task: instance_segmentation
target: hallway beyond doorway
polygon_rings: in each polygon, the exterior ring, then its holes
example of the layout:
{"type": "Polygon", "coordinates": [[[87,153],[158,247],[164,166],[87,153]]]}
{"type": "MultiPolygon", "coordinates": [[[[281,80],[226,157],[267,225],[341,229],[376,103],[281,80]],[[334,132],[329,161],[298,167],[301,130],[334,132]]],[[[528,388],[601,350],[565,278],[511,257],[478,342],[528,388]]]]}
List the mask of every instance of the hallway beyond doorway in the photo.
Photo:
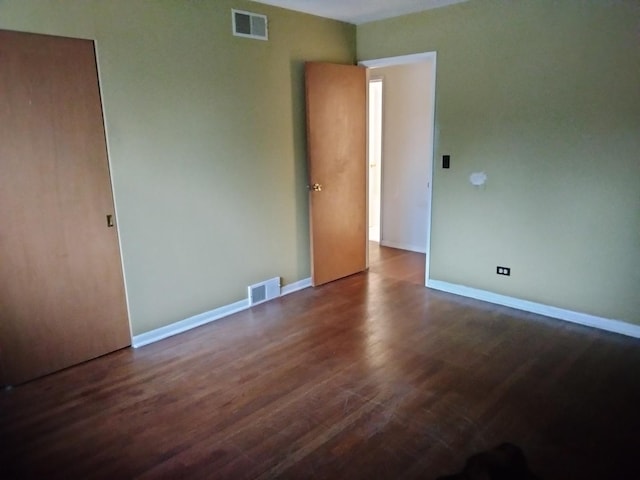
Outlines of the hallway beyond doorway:
{"type": "Polygon", "coordinates": [[[425,286],[425,254],[404,250],[382,246],[377,242],[369,242],[369,272],[383,277],[425,286]]]}

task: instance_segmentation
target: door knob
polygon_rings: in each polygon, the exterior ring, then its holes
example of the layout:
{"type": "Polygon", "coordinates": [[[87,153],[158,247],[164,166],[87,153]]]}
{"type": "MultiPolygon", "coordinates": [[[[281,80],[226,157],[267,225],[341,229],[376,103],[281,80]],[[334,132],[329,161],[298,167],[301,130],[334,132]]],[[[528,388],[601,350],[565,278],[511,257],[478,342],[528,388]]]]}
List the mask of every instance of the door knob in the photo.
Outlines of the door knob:
{"type": "Polygon", "coordinates": [[[318,183],[314,183],[311,187],[312,190],[316,192],[318,192],[322,191],[322,185],[318,183]]]}

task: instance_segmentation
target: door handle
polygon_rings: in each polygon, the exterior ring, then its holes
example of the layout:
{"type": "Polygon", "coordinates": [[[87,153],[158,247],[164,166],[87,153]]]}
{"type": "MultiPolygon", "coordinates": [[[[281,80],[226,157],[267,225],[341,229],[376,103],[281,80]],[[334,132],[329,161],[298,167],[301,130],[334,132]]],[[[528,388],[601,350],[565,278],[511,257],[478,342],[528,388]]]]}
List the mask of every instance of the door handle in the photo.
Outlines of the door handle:
{"type": "Polygon", "coordinates": [[[108,227],[110,228],[114,226],[113,215],[108,214],[107,216],[106,214],[107,226],[108,227]]]}
{"type": "Polygon", "coordinates": [[[318,183],[315,183],[310,187],[312,191],[317,192],[323,191],[322,190],[322,185],[318,183]]]}

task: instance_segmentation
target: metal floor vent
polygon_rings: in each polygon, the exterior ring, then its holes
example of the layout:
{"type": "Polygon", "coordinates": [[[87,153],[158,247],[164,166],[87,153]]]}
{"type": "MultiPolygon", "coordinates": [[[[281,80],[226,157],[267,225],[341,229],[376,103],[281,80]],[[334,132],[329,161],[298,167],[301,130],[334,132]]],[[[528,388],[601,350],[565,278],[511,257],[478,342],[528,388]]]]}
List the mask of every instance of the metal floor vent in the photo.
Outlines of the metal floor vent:
{"type": "Polygon", "coordinates": [[[251,306],[259,304],[280,296],[280,277],[277,277],[252,285],[248,287],[248,294],[249,302],[251,306]]]}

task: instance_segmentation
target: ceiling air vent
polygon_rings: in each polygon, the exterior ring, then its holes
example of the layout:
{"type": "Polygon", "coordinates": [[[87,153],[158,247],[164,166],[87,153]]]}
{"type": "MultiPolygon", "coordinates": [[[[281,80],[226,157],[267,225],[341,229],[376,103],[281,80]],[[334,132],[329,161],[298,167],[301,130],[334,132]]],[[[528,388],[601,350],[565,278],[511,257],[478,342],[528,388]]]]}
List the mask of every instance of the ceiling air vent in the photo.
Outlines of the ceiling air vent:
{"type": "Polygon", "coordinates": [[[263,40],[268,40],[268,25],[267,16],[240,10],[232,9],[233,33],[236,36],[244,37],[263,40]]]}

